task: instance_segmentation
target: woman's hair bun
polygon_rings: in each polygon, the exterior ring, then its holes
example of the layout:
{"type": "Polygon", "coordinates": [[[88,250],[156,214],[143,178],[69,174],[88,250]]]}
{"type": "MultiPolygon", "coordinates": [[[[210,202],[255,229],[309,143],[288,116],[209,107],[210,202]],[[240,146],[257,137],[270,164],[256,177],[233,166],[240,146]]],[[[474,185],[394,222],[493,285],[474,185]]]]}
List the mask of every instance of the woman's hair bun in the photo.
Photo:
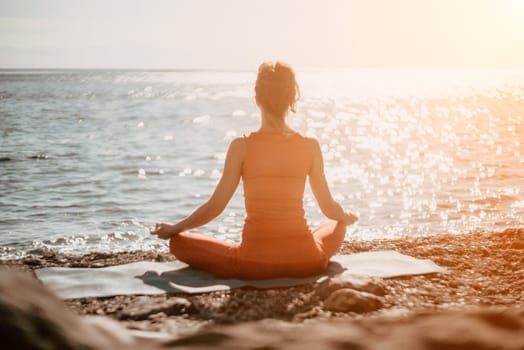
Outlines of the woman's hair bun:
{"type": "Polygon", "coordinates": [[[288,64],[280,62],[276,62],[274,68],[274,72],[278,77],[285,78],[289,78],[293,80],[295,79],[294,73],[292,69],[288,64]]]}
{"type": "Polygon", "coordinates": [[[255,87],[256,97],[259,104],[267,111],[276,116],[285,116],[288,110],[295,112],[295,104],[299,98],[299,88],[295,78],[295,73],[289,64],[278,61],[274,63],[270,62],[266,62],[260,65],[257,79],[255,87]]]}

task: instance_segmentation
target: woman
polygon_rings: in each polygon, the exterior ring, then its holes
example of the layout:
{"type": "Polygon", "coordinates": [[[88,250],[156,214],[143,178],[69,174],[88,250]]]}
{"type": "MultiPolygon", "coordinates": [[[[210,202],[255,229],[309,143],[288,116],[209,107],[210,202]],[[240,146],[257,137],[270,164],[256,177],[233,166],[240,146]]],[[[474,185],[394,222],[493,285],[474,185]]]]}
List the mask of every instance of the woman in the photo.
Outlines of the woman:
{"type": "Polygon", "coordinates": [[[170,239],[170,251],[180,260],[196,268],[210,272],[221,277],[255,279],[286,277],[301,277],[323,273],[331,256],[336,253],[343,241],[347,225],[352,224],[357,220],[356,216],[344,212],[342,208],[332,197],[325,178],[321,150],[317,140],[303,136],[286,125],[286,116],[289,110],[295,112],[295,105],[299,96],[299,91],[292,68],[288,64],[278,63],[263,63],[259,68],[255,89],[257,105],[261,112],[261,124],[258,130],[231,142],[227,154],[222,177],[210,199],[197,209],[189,216],[176,224],[160,223],[150,232],[162,239],[170,239]],[[243,183],[246,214],[241,244],[229,243],[202,236],[187,231],[208,223],[223,211],[236,189],[242,177],[243,183]],[[307,225],[303,203],[303,193],[307,176],[314,195],[324,215],[331,220],[311,231],[307,225]]]}

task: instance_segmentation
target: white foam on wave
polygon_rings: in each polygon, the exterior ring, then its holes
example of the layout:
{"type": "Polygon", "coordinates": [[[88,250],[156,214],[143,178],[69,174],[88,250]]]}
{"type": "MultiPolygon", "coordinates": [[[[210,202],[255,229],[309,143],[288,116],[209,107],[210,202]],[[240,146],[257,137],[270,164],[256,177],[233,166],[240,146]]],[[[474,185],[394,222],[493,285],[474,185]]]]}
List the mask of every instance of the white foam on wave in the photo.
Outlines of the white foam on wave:
{"type": "Polygon", "coordinates": [[[46,241],[36,240],[26,244],[24,250],[6,249],[0,248],[0,259],[15,259],[30,255],[47,255],[51,253],[56,253],[76,255],[80,255],[95,252],[104,252],[108,253],[140,250],[164,252],[168,252],[167,244],[163,241],[145,236],[132,231],[125,231],[121,232],[114,232],[99,236],[93,235],[70,236],[59,239],[46,241]]]}

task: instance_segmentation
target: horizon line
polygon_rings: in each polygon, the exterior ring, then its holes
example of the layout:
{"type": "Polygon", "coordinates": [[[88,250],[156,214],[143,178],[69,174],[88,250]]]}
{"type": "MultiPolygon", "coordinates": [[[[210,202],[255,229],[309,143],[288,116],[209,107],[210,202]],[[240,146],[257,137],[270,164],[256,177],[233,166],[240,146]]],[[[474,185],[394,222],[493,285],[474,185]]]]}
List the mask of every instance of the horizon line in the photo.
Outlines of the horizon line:
{"type": "MultiPolygon", "coordinates": [[[[173,68],[167,67],[157,68],[135,67],[0,67],[0,71],[46,71],[113,71],[162,72],[256,72],[257,68],[250,69],[246,68],[173,68]]],[[[524,71],[524,67],[517,68],[499,67],[414,67],[392,66],[358,67],[360,66],[351,67],[293,67],[295,71],[360,71],[379,70],[418,71],[427,71],[431,70],[438,71],[446,70],[451,71],[455,70],[472,71],[524,71]]]]}

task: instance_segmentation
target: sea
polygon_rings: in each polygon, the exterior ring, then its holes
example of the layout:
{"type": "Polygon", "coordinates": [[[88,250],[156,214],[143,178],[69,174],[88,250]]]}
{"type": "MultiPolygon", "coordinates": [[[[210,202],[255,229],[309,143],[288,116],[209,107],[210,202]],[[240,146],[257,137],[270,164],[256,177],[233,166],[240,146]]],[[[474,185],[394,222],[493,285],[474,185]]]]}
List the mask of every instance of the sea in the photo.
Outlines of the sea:
{"type": "MultiPolygon", "coordinates": [[[[255,71],[174,70],[166,71],[123,70],[0,70],[0,260],[48,252],[75,254],[137,250],[167,251],[167,242],[149,235],[149,228],[157,222],[175,222],[185,217],[209,198],[221,176],[226,152],[231,140],[256,130],[260,124],[260,113],[254,101],[255,71]]],[[[448,233],[462,234],[474,231],[495,231],[524,226],[524,71],[352,69],[296,71],[301,94],[296,113],[288,115],[289,124],[299,132],[318,139],[322,147],[326,174],[333,196],[348,210],[359,216],[359,221],[347,230],[347,241],[416,237],[448,233]]],[[[224,240],[239,242],[245,215],[242,190],[241,185],[220,217],[195,231],[224,240]]],[[[310,190],[307,186],[304,201],[308,223],[313,227],[325,221],[310,190]]]]}

